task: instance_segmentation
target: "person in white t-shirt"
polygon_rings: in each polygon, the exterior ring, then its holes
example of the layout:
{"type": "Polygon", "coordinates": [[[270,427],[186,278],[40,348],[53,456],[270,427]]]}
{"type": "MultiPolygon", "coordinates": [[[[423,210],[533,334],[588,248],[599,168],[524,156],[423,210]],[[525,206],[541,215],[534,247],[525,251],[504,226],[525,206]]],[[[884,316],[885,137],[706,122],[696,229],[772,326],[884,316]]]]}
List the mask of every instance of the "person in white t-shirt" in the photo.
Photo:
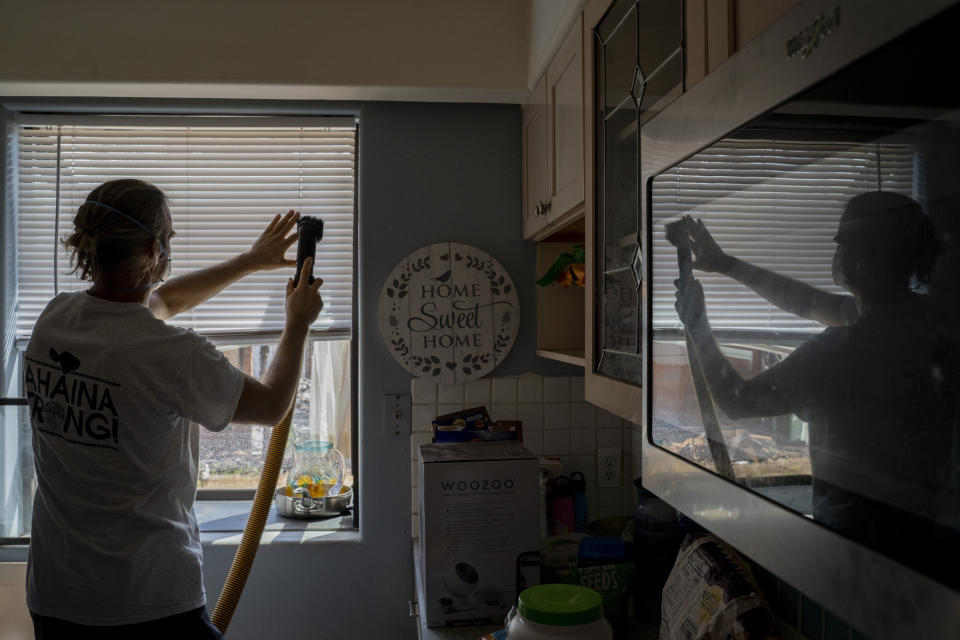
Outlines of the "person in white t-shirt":
{"type": "Polygon", "coordinates": [[[26,588],[36,638],[82,637],[113,638],[222,638],[208,617],[201,572],[202,554],[193,508],[198,474],[198,434],[191,421],[215,432],[232,423],[277,424],[288,410],[298,385],[303,345],[309,328],[323,307],[319,278],[309,285],[310,259],[304,263],[299,286],[288,280],[286,291],[286,323],[274,359],[260,382],[237,370],[207,339],[189,330],[168,325],[164,320],[195,307],[233,282],[256,271],[296,265],[284,255],[296,238],[297,211],[275,216],[248,252],[217,265],[163,282],[170,269],[170,240],[174,232],[165,194],[156,187],[137,179],[110,180],[92,191],[75,216],[73,233],[65,240],[77,272],[93,284],[88,290],[57,295],[39,316],[24,357],[24,381],[33,431],[33,446],[37,480],[26,588]]]}

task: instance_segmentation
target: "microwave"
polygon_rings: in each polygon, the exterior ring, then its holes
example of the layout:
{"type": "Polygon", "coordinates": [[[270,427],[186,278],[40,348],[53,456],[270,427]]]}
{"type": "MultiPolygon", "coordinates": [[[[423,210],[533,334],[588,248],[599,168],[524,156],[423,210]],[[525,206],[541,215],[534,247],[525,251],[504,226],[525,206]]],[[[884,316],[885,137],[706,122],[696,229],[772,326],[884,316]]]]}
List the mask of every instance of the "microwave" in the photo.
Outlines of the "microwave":
{"type": "Polygon", "coordinates": [[[805,0],[640,128],[641,237],[645,272],[642,483],[648,489],[868,636],[903,639],[956,637],[960,611],[960,263],[960,95],[955,70],[960,57],[960,4],[944,1],[805,0]]]}

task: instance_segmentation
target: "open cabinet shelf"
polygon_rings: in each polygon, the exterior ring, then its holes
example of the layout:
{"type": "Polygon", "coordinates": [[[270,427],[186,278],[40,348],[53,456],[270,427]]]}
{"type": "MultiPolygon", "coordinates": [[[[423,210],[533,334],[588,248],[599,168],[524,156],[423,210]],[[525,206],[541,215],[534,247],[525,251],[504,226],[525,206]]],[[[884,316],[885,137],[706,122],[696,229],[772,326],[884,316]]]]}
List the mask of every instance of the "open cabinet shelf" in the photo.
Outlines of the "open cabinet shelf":
{"type": "MultiPolygon", "coordinates": [[[[537,286],[537,347],[536,352],[538,356],[582,367],[585,365],[585,289],[580,286],[564,286],[555,283],[545,286],[537,286]]],[[[585,241],[585,228],[582,216],[537,244],[537,279],[546,273],[561,253],[572,251],[576,245],[583,245],[585,241]]]]}
{"type": "Polygon", "coordinates": [[[584,349],[574,350],[555,350],[537,349],[535,353],[537,356],[562,362],[581,367],[585,366],[585,353],[584,349]]]}

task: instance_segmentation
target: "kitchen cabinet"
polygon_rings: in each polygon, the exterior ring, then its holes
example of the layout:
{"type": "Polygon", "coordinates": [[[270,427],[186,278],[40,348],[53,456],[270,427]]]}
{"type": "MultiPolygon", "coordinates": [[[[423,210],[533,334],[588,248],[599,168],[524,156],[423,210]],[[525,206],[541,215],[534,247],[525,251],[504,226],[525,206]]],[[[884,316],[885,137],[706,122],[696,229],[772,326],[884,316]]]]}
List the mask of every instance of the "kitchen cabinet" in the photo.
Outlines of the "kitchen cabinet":
{"type": "Polygon", "coordinates": [[[686,60],[685,83],[687,88],[691,87],[753,39],[800,1],[798,0],[686,0],[685,26],[686,32],[686,60]]]}
{"type": "Polygon", "coordinates": [[[543,228],[547,223],[545,207],[549,206],[547,149],[548,127],[546,96],[546,76],[543,75],[533,90],[522,110],[522,130],[523,212],[523,238],[530,238],[543,228]]]}
{"type": "Polygon", "coordinates": [[[642,245],[644,232],[640,199],[640,127],[682,93],[684,70],[683,42],[684,24],[682,0],[591,0],[584,9],[584,38],[591,44],[584,48],[585,85],[589,90],[585,100],[586,142],[586,190],[585,225],[588,267],[586,297],[589,302],[585,325],[585,396],[588,401],[637,424],[642,420],[643,330],[643,303],[645,292],[642,245]]]}
{"type": "Polygon", "coordinates": [[[544,74],[531,93],[523,109],[523,235],[525,239],[540,240],[556,232],[583,215],[584,189],[582,22],[578,16],[544,74]]]}
{"type": "Polygon", "coordinates": [[[554,286],[538,289],[538,355],[585,366],[586,400],[638,424],[642,416],[643,308],[642,238],[644,233],[639,196],[639,132],[642,125],[792,7],[799,0],[589,0],[523,108],[523,237],[538,241],[538,277],[559,253],[580,242],[586,246],[587,281],[585,290],[565,290],[554,286]],[[584,323],[580,324],[577,314],[582,307],[584,323]]]}

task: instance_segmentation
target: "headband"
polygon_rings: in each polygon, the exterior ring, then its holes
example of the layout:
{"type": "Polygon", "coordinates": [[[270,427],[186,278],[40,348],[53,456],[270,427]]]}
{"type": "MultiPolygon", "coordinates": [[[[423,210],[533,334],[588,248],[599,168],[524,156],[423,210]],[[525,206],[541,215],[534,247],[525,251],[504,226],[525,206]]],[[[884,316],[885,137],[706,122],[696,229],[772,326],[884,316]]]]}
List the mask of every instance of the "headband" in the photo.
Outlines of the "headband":
{"type": "MultiPolygon", "coordinates": [[[[86,200],[83,204],[93,204],[107,209],[125,218],[148,233],[152,238],[156,238],[159,240],[151,230],[143,224],[131,216],[114,207],[98,201],[92,200],[86,200]]],[[[165,258],[170,262],[170,256],[162,241],[159,242],[160,249],[165,258]]]]}

